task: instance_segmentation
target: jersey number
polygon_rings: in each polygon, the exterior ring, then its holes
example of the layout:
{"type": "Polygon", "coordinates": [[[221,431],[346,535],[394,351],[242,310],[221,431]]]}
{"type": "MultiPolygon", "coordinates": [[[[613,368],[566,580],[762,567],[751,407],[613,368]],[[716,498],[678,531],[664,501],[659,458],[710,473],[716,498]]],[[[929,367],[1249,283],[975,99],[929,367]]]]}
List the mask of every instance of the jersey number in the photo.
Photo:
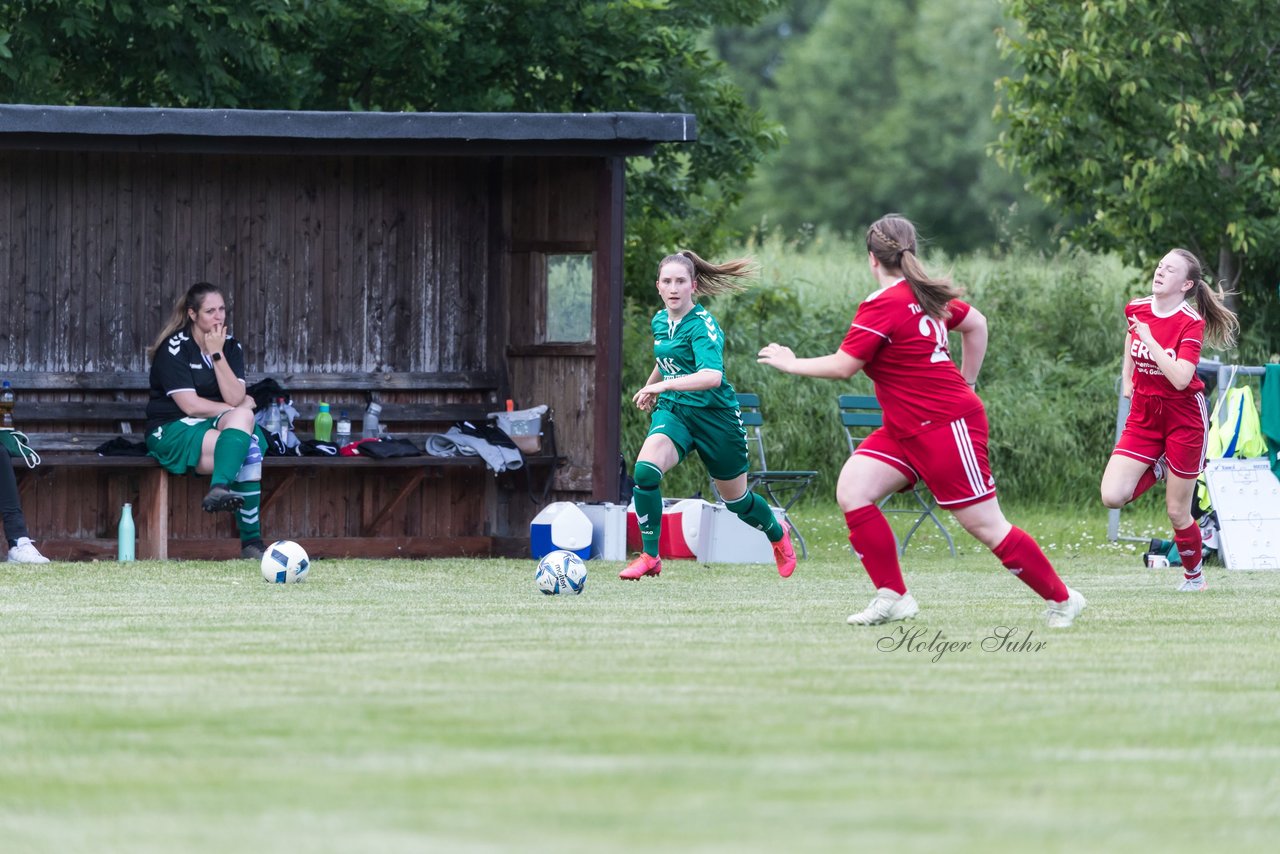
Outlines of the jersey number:
{"type": "Polygon", "coordinates": [[[923,316],[919,323],[919,330],[922,336],[933,339],[935,344],[934,350],[930,357],[930,363],[951,361],[947,350],[947,329],[945,324],[929,316],[923,316]]]}

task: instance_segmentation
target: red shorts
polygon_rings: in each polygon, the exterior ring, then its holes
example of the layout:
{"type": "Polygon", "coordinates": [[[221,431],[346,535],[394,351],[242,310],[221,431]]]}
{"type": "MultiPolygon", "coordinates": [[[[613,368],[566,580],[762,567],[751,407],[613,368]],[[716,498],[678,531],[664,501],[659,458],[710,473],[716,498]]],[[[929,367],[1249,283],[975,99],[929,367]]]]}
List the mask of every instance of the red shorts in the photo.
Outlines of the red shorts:
{"type": "Polygon", "coordinates": [[[1195,478],[1203,471],[1207,449],[1207,436],[1209,425],[1208,409],[1203,392],[1175,398],[1133,394],[1130,411],[1120,438],[1113,452],[1151,464],[1164,455],[1169,470],[1181,478],[1195,478]]]}
{"type": "Polygon", "coordinates": [[[896,439],[890,436],[883,427],[877,429],[858,444],[855,453],[870,456],[895,468],[913,484],[922,479],[941,507],[953,510],[973,505],[991,498],[996,492],[994,479],[991,474],[987,455],[988,425],[984,412],[980,410],[965,417],[904,439],[896,439]]]}

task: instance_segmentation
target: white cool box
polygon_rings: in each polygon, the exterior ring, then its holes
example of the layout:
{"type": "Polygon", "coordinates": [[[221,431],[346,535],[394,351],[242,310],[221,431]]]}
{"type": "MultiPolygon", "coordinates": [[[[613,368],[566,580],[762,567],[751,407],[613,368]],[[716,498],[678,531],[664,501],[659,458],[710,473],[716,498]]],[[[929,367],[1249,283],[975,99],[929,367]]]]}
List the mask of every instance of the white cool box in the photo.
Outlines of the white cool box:
{"type": "MultiPolygon", "coordinates": [[[[774,563],[772,546],[765,534],[747,525],[725,506],[695,499],[665,501],[659,551],[661,557],[695,559],[703,563],[774,563]]],[[[557,548],[574,551],[584,558],[625,561],[629,553],[640,549],[639,530],[633,505],[556,502],[545,507],[531,523],[531,549],[536,559],[557,548]]],[[[781,511],[775,509],[775,514],[782,523],[781,511]]]]}

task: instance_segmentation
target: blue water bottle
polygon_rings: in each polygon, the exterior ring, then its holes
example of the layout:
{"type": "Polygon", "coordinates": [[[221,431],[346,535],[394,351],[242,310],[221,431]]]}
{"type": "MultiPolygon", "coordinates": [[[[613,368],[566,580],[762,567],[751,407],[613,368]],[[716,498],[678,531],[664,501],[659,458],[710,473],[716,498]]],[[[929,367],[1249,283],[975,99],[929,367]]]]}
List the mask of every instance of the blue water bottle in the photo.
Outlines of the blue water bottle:
{"type": "Polygon", "coordinates": [[[124,503],[118,529],[118,562],[131,562],[135,560],[135,527],[130,503],[124,503]]]}

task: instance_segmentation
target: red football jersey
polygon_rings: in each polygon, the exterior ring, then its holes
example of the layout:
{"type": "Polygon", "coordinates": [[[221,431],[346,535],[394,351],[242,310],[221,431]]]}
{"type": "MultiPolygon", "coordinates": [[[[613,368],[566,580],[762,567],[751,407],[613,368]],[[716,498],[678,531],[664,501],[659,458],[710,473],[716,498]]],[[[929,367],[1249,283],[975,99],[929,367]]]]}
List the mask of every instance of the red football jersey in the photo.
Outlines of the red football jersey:
{"type": "MultiPolygon", "coordinates": [[[[1189,361],[1193,365],[1198,364],[1203,341],[1204,321],[1197,311],[1185,301],[1165,317],[1155,313],[1152,295],[1132,300],[1125,308],[1126,320],[1131,328],[1134,319],[1149,325],[1154,340],[1161,345],[1167,354],[1176,359],[1189,361]]],[[[1129,353],[1134,363],[1133,379],[1135,393],[1167,397],[1190,396],[1204,390],[1204,382],[1194,373],[1191,382],[1182,390],[1176,389],[1156,364],[1146,346],[1136,335],[1129,333],[1128,338],[1129,353]]]]}
{"type": "Polygon", "coordinates": [[[885,427],[893,436],[906,437],[960,418],[983,407],[981,401],[964,380],[948,351],[947,331],[961,322],[970,310],[970,305],[952,299],[945,324],[927,316],[916,301],[908,283],[901,279],[897,284],[872,293],[859,306],[840,349],[865,362],[864,372],[874,381],[876,395],[884,412],[885,427]]]}

